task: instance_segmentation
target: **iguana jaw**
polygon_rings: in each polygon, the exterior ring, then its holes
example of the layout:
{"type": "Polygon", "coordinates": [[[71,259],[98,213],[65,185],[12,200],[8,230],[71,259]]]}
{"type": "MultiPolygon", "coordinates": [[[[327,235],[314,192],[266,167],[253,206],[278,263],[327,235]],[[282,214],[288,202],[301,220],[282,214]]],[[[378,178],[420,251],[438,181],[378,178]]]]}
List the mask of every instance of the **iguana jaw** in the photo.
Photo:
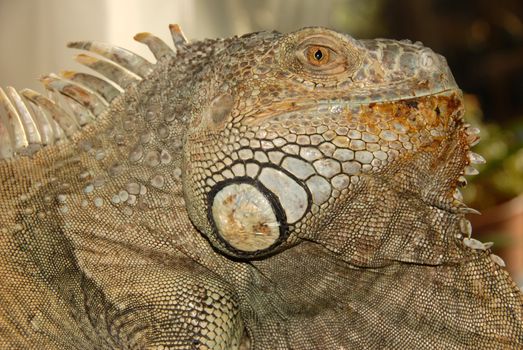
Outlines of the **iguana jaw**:
{"type": "MultiPolygon", "coordinates": [[[[238,128],[246,134],[238,138],[238,160],[222,168],[210,169],[214,174],[205,181],[209,191],[207,199],[207,220],[215,225],[213,232],[229,237],[228,231],[236,229],[235,221],[216,213],[240,213],[236,205],[244,199],[224,197],[224,205],[234,206],[220,208],[215,198],[231,191],[233,186],[253,184],[256,189],[245,198],[249,204],[254,195],[270,198],[273,208],[279,208],[282,213],[270,222],[253,224],[252,227],[273,227],[276,222],[279,227],[289,227],[290,235],[285,244],[295,242],[297,237],[303,238],[325,225],[321,218],[334,206],[349,201],[359,182],[371,177],[397,183],[393,188],[409,193],[433,207],[451,209],[455,207],[452,194],[467,163],[468,145],[462,119],[463,109],[461,90],[453,89],[412,98],[374,103],[338,103],[331,100],[321,100],[300,104],[293,101],[284,101],[267,107],[265,116],[258,114],[239,121],[238,128]],[[407,175],[402,169],[412,170],[407,175]]],[[[234,247],[247,247],[246,252],[231,248],[232,240],[222,237],[223,243],[236,256],[258,257],[264,253],[249,243],[248,237],[241,242],[234,241],[234,247]]],[[[289,233],[286,229],[268,243],[280,244],[289,233]]],[[[276,245],[264,244],[272,252],[276,245]]],[[[229,147],[225,141],[217,141],[225,143],[217,148],[229,147]]]]}

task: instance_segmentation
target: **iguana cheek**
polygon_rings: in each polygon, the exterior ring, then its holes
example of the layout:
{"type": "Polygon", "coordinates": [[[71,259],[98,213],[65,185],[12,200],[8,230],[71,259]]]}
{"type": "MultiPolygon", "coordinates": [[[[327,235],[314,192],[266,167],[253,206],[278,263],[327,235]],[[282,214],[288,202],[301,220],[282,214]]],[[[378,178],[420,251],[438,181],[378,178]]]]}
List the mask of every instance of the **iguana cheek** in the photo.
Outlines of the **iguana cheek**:
{"type": "Polygon", "coordinates": [[[214,225],[218,238],[235,250],[242,252],[254,252],[266,250],[280,242],[286,234],[285,216],[277,199],[265,189],[260,189],[261,184],[242,182],[231,182],[225,184],[211,194],[211,203],[209,214],[210,220],[214,225]]]}

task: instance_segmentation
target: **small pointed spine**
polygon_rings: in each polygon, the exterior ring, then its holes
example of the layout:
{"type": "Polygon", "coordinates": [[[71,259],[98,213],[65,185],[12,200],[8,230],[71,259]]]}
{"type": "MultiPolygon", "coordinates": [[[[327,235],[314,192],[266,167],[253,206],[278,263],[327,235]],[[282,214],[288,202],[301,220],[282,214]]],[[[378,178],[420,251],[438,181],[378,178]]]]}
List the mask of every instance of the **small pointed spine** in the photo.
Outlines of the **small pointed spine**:
{"type": "Polygon", "coordinates": [[[82,126],[92,122],[96,119],[92,112],[87,109],[74,100],[67,96],[60,93],[60,92],[53,90],[48,90],[48,98],[63,108],[66,113],[72,116],[74,116],[80,126],[82,126]]]}
{"type": "Polygon", "coordinates": [[[460,227],[460,231],[464,234],[469,238],[471,237],[472,233],[472,226],[469,220],[462,218],[459,223],[460,227]]]}
{"type": "Polygon", "coordinates": [[[468,183],[466,178],[463,176],[459,176],[458,181],[458,185],[461,187],[465,187],[467,184],[468,183]]]}
{"type": "Polygon", "coordinates": [[[497,255],[493,254],[490,254],[490,257],[492,261],[501,267],[506,267],[506,263],[505,262],[502,258],[497,255]]]}
{"type": "Polygon", "coordinates": [[[148,46],[148,47],[158,61],[164,58],[169,57],[174,57],[176,54],[166,43],[159,38],[149,33],[139,33],[134,36],[134,40],[135,40],[148,46]]]}
{"type": "Polygon", "coordinates": [[[479,171],[473,167],[471,166],[466,166],[464,170],[464,174],[468,176],[472,176],[480,174],[479,173],[479,171]]]}
{"type": "Polygon", "coordinates": [[[69,71],[61,71],[59,75],[65,79],[72,81],[91,90],[96,92],[102,96],[106,101],[110,102],[122,93],[118,89],[105,80],[90,74],[68,70],[69,71]]]}
{"type": "Polygon", "coordinates": [[[486,162],[486,160],[480,155],[476,153],[472,152],[470,152],[469,155],[469,159],[471,164],[485,164],[486,162]]]}
{"type": "Polygon", "coordinates": [[[481,215],[481,213],[477,210],[472,208],[466,207],[462,207],[458,209],[458,213],[459,212],[463,214],[470,214],[481,215]]]}
{"type": "Polygon", "coordinates": [[[0,88],[0,113],[4,113],[4,126],[7,130],[10,136],[11,143],[12,149],[16,152],[28,146],[28,141],[21,118],[5,92],[4,90],[0,88]]]}
{"type": "Polygon", "coordinates": [[[464,238],[463,240],[463,244],[468,247],[472,249],[479,250],[484,250],[488,249],[482,242],[473,238],[464,238]]]}
{"type": "Polygon", "coordinates": [[[41,137],[39,131],[37,127],[34,119],[27,107],[18,93],[13,87],[7,87],[6,92],[9,97],[13,102],[16,109],[20,117],[29,144],[41,144],[41,137]]]}
{"type": "Polygon", "coordinates": [[[21,96],[26,99],[27,105],[31,112],[34,117],[37,127],[41,136],[41,145],[49,145],[54,144],[55,140],[57,139],[54,130],[56,123],[45,114],[39,106],[31,102],[24,97],[26,96],[21,96]]]}
{"type": "Polygon", "coordinates": [[[175,48],[178,49],[185,45],[188,41],[184,34],[183,33],[180,26],[177,24],[170,24],[169,27],[173,41],[175,48]]]}
{"type": "Polygon", "coordinates": [[[40,79],[46,88],[57,91],[66,96],[72,99],[88,109],[95,115],[97,116],[105,110],[109,103],[92,92],[80,86],[63,79],[54,74],[48,74],[50,75],[44,76],[40,79]]]}
{"type": "Polygon", "coordinates": [[[101,74],[114,83],[119,86],[123,89],[125,89],[132,84],[139,82],[141,79],[139,76],[129,71],[124,68],[117,65],[111,61],[103,60],[84,54],[78,54],[74,59],[78,62],[88,67],[101,74]]]}
{"type": "Polygon", "coordinates": [[[128,50],[102,42],[92,41],[79,41],[77,42],[70,42],[67,46],[71,48],[81,49],[95,53],[105,58],[143,78],[150,74],[153,70],[154,65],[142,57],[128,50]]]}
{"type": "Polygon", "coordinates": [[[41,107],[49,112],[51,116],[58,124],[65,134],[67,136],[72,136],[80,127],[77,122],[73,117],[69,115],[59,106],[55,103],[49,99],[43,96],[37,92],[29,89],[23,89],[20,93],[30,101],[41,107]]]}
{"type": "MultiPolygon", "coordinates": [[[[6,113],[4,112],[4,108],[0,108],[0,159],[11,159],[14,155],[14,148],[12,143],[13,137],[12,132],[10,127],[10,123],[6,113]]],[[[0,92],[0,105],[3,105],[3,99],[0,92]]],[[[0,87],[0,91],[2,90],[0,87]]]]}
{"type": "Polygon", "coordinates": [[[480,133],[480,129],[475,127],[470,127],[470,126],[466,128],[465,131],[468,135],[479,135],[480,133]]]}

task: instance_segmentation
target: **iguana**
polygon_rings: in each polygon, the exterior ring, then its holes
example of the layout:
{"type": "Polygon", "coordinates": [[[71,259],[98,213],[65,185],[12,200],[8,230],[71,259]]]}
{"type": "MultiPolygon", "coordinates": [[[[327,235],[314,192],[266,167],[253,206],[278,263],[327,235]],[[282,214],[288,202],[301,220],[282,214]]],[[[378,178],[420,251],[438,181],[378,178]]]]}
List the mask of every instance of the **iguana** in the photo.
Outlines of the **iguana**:
{"type": "Polygon", "coordinates": [[[42,77],[49,97],[30,90],[0,89],[0,195],[0,348],[7,349],[523,349],[523,295],[487,245],[473,239],[465,214],[475,211],[464,206],[458,190],[484,159],[469,150],[478,140],[478,130],[464,123],[463,97],[443,57],[418,42],[386,40],[359,40],[325,28],[309,27],[292,33],[260,32],[231,38],[188,42],[177,25],[171,25],[174,49],[147,32],[134,37],[149,47],[157,59],[155,64],[121,48],[93,41],[73,42],[68,46],[101,55],[80,54],[76,59],[107,78],[71,71],[42,77]]]}

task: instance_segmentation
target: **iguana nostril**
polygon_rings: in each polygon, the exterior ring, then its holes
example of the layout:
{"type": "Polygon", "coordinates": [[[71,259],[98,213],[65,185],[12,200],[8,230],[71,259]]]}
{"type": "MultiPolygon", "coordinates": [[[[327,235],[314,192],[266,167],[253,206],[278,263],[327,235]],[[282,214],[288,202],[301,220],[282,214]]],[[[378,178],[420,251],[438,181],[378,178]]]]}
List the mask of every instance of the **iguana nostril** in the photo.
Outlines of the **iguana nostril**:
{"type": "Polygon", "coordinates": [[[427,52],[423,52],[419,57],[419,62],[422,67],[427,68],[431,68],[436,64],[437,60],[435,57],[435,54],[431,51],[425,51],[427,52]]]}

